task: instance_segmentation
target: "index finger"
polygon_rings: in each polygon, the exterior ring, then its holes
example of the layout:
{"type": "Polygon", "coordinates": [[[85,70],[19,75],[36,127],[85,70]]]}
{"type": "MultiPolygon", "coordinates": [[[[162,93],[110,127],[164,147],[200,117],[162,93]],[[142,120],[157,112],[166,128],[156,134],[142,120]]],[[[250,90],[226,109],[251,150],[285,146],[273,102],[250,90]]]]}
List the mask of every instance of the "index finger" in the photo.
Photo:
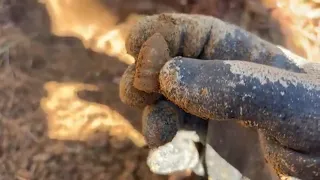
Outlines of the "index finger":
{"type": "Polygon", "coordinates": [[[128,53],[132,55],[137,59],[141,48],[144,42],[150,37],[156,33],[160,33],[164,38],[168,44],[171,57],[180,56],[207,60],[209,59],[232,60],[244,60],[276,67],[297,72],[301,72],[299,65],[303,60],[296,61],[297,58],[290,55],[280,48],[262,39],[257,36],[242,29],[236,26],[222,21],[216,18],[208,16],[200,15],[176,14],[165,13],[159,15],[147,16],[136,24],[131,30],[126,41],[126,48],[128,53]]]}

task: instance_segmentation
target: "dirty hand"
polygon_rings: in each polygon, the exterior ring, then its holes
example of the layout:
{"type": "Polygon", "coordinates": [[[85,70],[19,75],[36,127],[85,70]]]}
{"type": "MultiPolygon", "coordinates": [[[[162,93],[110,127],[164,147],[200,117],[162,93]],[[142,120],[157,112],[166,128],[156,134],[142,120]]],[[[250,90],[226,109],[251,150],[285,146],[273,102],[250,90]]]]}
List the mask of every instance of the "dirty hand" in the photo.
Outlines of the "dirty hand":
{"type": "MultiPolygon", "coordinates": [[[[316,179],[320,174],[320,91],[319,64],[307,64],[304,60],[237,27],[226,23],[212,17],[196,15],[172,14],[162,14],[147,17],[138,23],[132,30],[127,41],[127,51],[137,59],[136,64],[130,66],[123,76],[120,87],[120,95],[123,102],[138,107],[145,107],[143,118],[144,122],[144,132],[148,143],[151,147],[166,148],[164,152],[149,156],[154,158],[178,152],[167,150],[177,147],[188,152],[196,151],[196,146],[190,142],[201,142],[208,145],[207,139],[211,131],[210,124],[216,120],[225,122],[236,121],[257,129],[265,157],[278,173],[305,179],[316,179]]],[[[178,170],[183,170],[187,165],[179,162],[173,166],[178,170]]],[[[194,168],[198,162],[190,163],[194,159],[188,158],[189,166],[194,168]]],[[[171,163],[176,159],[169,158],[165,163],[171,163]]],[[[199,153],[197,157],[187,156],[199,159],[199,153]]],[[[183,151],[179,154],[188,154],[183,151]]]]}

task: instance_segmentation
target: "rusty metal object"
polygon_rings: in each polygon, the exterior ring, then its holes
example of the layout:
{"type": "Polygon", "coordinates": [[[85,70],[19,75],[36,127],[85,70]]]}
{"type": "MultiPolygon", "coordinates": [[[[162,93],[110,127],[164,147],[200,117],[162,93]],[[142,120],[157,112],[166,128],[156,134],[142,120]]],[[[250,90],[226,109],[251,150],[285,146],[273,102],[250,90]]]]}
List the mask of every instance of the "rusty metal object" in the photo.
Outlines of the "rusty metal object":
{"type": "Polygon", "coordinates": [[[148,105],[155,103],[161,96],[160,94],[156,93],[152,93],[150,94],[139,90],[134,87],[133,84],[135,69],[135,64],[131,64],[124,73],[121,79],[119,87],[119,93],[121,101],[126,104],[131,106],[136,107],[142,108],[148,105]]]}
{"type": "Polygon", "coordinates": [[[136,69],[134,81],[133,85],[136,88],[147,93],[158,92],[159,86],[158,78],[160,70],[166,62],[170,59],[168,46],[166,41],[160,33],[156,33],[152,36],[143,44],[139,54],[138,59],[136,62],[136,69]]]}

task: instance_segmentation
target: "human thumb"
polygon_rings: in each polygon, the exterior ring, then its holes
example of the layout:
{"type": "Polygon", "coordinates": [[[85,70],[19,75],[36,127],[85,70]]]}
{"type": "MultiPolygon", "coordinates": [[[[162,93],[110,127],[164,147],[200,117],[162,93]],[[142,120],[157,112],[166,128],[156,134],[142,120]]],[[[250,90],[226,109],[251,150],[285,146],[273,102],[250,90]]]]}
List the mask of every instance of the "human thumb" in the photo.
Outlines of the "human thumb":
{"type": "Polygon", "coordinates": [[[249,62],[232,60],[200,60],[181,57],[176,57],[166,63],[161,70],[159,78],[161,92],[166,98],[174,103],[187,112],[202,118],[212,120],[243,120],[254,126],[268,130],[268,132],[274,134],[279,142],[290,147],[298,150],[315,152],[320,149],[320,133],[318,124],[320,117],[320,81],[316,77],[301,73],[296,73],[264,65],[249,62]]]}

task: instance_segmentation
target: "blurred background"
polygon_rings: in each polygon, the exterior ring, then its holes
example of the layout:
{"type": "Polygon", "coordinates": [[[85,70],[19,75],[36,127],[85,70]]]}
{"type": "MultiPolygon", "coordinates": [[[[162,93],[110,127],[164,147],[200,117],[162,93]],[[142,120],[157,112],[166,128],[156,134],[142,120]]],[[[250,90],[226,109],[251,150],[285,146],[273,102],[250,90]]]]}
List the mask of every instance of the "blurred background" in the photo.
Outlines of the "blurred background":
{"type": "Polygon", "coordinates": [[[119,179],[123,180],[164,179],[191,179],[188,172],[169,176],[160,176],[151,173],[145,163],[148,152],[141,131],[141,111],[122,104],[118,96],[118,85],[122,74],[128,65],[134,62],[133,58],[125,53],[124,40],[131,26],[145,15],[167,12],[178,12],[211,15],[240,26],[258,35],[262,38],[287,48],[311,61],[320,61],[320,0],[38,0],[0,0],[0,144],[0,180],[55,180],[59,179],[74,180],[100,180],[119,179]]]}

